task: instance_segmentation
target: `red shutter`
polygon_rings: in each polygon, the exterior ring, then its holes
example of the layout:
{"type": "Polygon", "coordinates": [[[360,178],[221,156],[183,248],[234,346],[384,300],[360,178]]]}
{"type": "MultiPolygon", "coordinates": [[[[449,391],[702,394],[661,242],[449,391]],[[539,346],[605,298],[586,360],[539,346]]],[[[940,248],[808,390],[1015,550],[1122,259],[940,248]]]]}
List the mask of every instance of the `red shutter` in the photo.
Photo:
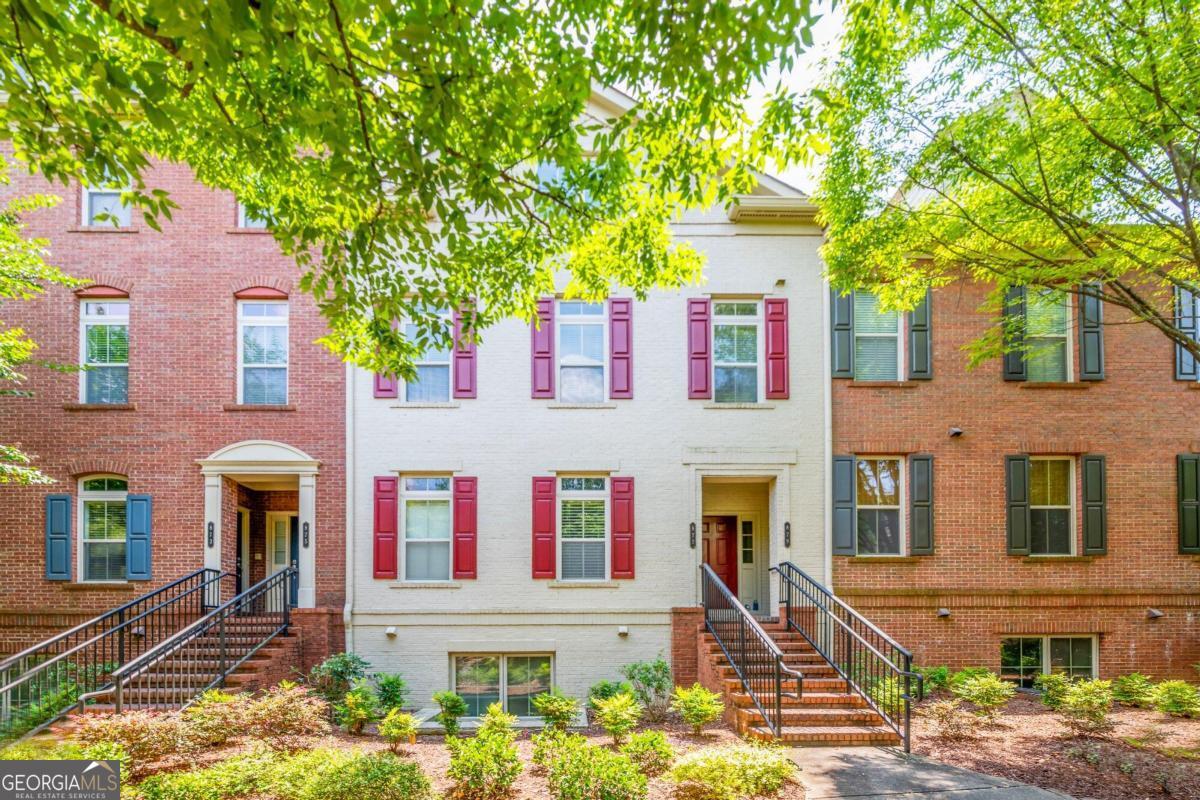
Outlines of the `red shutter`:
{"type": "Polygon", "coordinates": [[[538,324],[531,327],[532,397],[539,399],[553,399],[555,395],[554,370],[554,298],[543,298],[538,301],[538,324]]]}
{"type": "Polygon", "coordinates": [[[378,373],[374,375],[374,397],[379,398],[397,398],[399,381],[393,377],[388,377],[378,373]]]}
{"type": "Polygon", "coordinates": [[[610,399],[633,399],[632,383],[632,300],[627,298],[611,298],[609,303],[610,337],[610,399]]]}
{"type": "Polygon", "coordinates": [[[374,538],[373,542],[374,575],[375,579],[397,579],[398,479],[395,477],[375,477],[374,482],[374,538]]]}
{"type": "Polygon", "coordinates": [[[611,578],[616,579],[631,579],[635,577],[635,558],[634,535],[635,524],[634,497],[634,479],[630,477],[612,477],[611,482],[611,578]]]}
{"type": "Polygon", "coordinates": [[[778,298],[769,298],[764,301],[765,311],[766,399],[788,399],[789,393],[788,299],[778,298]]]}
{"type": "Polygon", "coordinates": [[[688,338],[688,399],[710,399],[712,395],[711,378],[712,370],[711,357],[711,309],[710,300],[706,299],[688,299],[687,316],[688,338]]]}
{"type": "Polygon", "coordinates": [[[477,479],[473,477],[454,477],[453,483],[453,579],[476,579],[477,573],[477,479]]]}
{"type": "Polygon", "coordinates": [[[455,310],[453,317],[453,330],[455,345],[453,352],[453,397],[458,398],[476,398],[476,343],[473,339],[463,341],[461,312],[455,310]]]}
{"type": "Polygon", "coordinates": [[[537,579],[552,579],[556,577],[556,512],[555,477],[533,477],[532,511],[532,578],[537,579]]]}

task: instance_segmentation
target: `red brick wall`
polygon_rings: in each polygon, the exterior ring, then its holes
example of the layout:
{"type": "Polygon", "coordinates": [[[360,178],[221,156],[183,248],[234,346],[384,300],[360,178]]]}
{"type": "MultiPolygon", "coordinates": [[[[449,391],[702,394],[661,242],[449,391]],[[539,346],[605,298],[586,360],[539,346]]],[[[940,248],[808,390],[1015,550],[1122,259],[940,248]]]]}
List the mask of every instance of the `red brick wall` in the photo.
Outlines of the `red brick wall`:
{"type": "Polygon", "coordinates": [[[704,620],[702,607],[678,607],[672,609],[671,663],[673,680],[676,685],[689,687],[699,680],[698,648],[701,637],[701,627],[704,620]]]}
{"type": "MultiPolygon", "coordinates": [[[[1065,386],[1003,382],[998,360],[969,371],[963,346],[985,332],[990,318],[979,310],[986,287],[962,282],[937,291],[933,299],[934,380],[889,386],[869,386],[833,380],[834,454],[934,454],[935,555],[891,561],[834,555],[835,591],[915,651],[924,663],[999,665],[999,640],[1006,634],[1064,632],[1100,635],[1100,669],[1106,675],[1132,670],[1195,678],[1190,664],[1200,660],[1200,558],[1178,554],[1175,457],[1200,447],[1195,425],[1200,386],[1174,381],[1173,349],[1167,339],[1144,324],[1110,324],[1105,327],[1106,381],[1065,386]],[[1021,454],[1096,454],[1107,456],[1108,555],[1051,561],[1006,555],[1004,455],[1021,454]],[[1148,606],[1167,614],[1153,623],[1145,618],[1148,606]],[[947,620],[936,617],[939,606],[952,610],[947,620]],[[964,429],[961,438],[949,438],[950,426],[964,429]]],[[[1106,323],[1126,322],[1119,310],[1105,307],[1106,323]]],[[[1076,549],[1081,553],[1081,521],[1076,517],[1076,549]]]]}
{"type": "MultiPolygon", "coordinates": [[[[39,466],[59,483],[49,487],[5,488],[0,503],[0,529],[5,532],[0,559],[0,627],[16,623],[32,609],[51,614],[90,616],[203,564],[204,481],[196,461],[231,443],[252,439],[278,440],[319,458],[315,528],[317,605],[342,609],[344,591],[344,367],[315,340],[326,330],[312,299],[296,290],[300,274],[292,259],[281,255],[270,235],[235,231],[236,206],[233,196],[196,185],[185,167],[158,164],[146,177],[149,187],[167,190],[179,206],[160,234],[135,220],[132,232],[81,229],[79,187],[48,186],[38,179],[18,175],[5,193],[49,192],[63,197],[59,207],[28,214],[29,234],[49,239],[52,261],[73,275],[120,287],[130,293],[130,397],[134,410],[78,410],[78,376],[29,367],[31,398],[0,398],[0,441],[16,443],[37,456],[39,466]],[[53,492],[76,493],[76,478],[101,469],[127,475],[130,491],[153,495],[153,582],[102,589],[44,580],[44,495],[53,492]],[[236,310],[234,292],[253,285],[268,285],[289,292],[290,306],[289,411],[236,410],[236,310]]],[[[79,356],[79,299],[68,289],[56,288],[31,301],[5,303],[0,314],[6,324],[24,327],[39,344],[38,358],[75,365],[79,356]]],[[[225,530],[232,531],[237,494],[226,493],[225,530]]],[[[26,633],[0,632],[0,650],[26,633]]],[[[233,548],[227,548],[225,567],[233,567],[233,548]]]]}

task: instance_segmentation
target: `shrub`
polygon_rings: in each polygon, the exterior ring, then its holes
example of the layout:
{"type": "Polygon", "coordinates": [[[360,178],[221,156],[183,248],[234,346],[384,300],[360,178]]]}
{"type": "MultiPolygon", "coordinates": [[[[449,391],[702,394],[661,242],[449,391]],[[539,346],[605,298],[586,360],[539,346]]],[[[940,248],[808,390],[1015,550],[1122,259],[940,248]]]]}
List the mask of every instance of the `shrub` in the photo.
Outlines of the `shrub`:
{"type": "Polygon", "coordinates": [[[647,719],[651,721],[660,721],[666,717],[673,685],[670,665],[660,657],[653,661],[632,663],[621,668],[621,673],[632,685],[634,697],[646,710],[647,719]]]}
{"type": "Polygon", "coordinates": [[[699,736],[702,732],[704,726],[720,718],[724,710],[724,704],[717,693],[712,692],[697,683],[690,689],[675,687],[671,707],[686,723],[692,726],[694,735],[699,736]]]}
{"type": "Polygon", "coordinates": [[[952,688],[955,695],[973,705],[979,715],[991,720],[1015,693],[1015,687],[1010,683],[1004,681],[990,671],[975,676],[967,678],[955,684],[952,679],[952,688]]]}
{"type": "Polygon", "coordinates": [[[515,736],[500,703],[491,705],[477,736],[465,739],[449,738],[446,743],[450,751],[450,764],[446,774],[454,783],[450,796],[462,800],[487,800],[507,796],[522,770],[520,758],[514,742],[515,736]]]}
{"type": "Polygon", "coordinates": [[[1159,712],[1177,716],[1195,717],[1200,716],[1200,691],[1183,680],[1168,680],[1157,684],[1154,688],[1152,698],[1153,707],[1159,712]]]}
{"type": "Polygon", "coordinates": [[[630,758],[603,748],[588,745],[583,737],[564,737],[564,743],[548,766],[547,782],[552,796],[556,800],[643,800],[647,795],[647,780],[630,758]]]}
{"type": "Polygon", "coordinates": [[[588,698],[588,705],[593,708],[596,700],[602,700],[609,699],[617,695],[627,693],[632,694],[634,691],[632,684],[627,681],[619,681],[601,680],[595,684],[589,689],[588,698]]]}
{"type": "Polygon", "coordinates": [[[882,712],[890,717],[896,717],[903,705],[903,686],[898,678],[889,676],[877,678],[868,682],[868,694],[882,712]]]}
{"type": "Polygon", "coordinates": [[[190,748],[200,748],[220,746],[236,736],[241,734],[245,709],[246,698],[214,689],[206,691],[191,705],[182,711],[183,739],[190,748]]]}
{"type": "Polygon", "coordinates": [[[643,775],[653,778],[669,769],[676,754],[662,731],[645,731],[631,736],[628,742],[620,748],[620,752],[631,760],[643,775]]]}
{"type": "Polygon", "coordinates": [[[1041,674],[1035,678],[1034,686],[1042,692],[1041,702],[1046,706],[1054,710],[1058,710],[1064,698],[1072,683],[1071,679],[1065,674],[1061,673],[1041,674]]]}
{"type": "Polygon", "coordinates": [[[1070,683],[1062,697],[1057,708],[1067,726],[1078,733],[1096,733],[1109,728],[1108,713],[1111,709],[1113,701],[1111,680],[1083,680],[1070,683]]]}
{"type": "Polygon", "coordinates": [[[273,750],[292,751],[301,748],[308,737],[323,735],[329,732],[328,715],[328,704],[305,688],[284,682],[263,692],[246,704],[243,719],[243,729],[247,736],[261,741],[273,750]]]}
{"type": "Polygon", "coordinates": [[[342,700],[335,708],[335,719],[340,726],[353,735],[361,734],[367,724],[374,721],[378,718],[376,697],[370,687],[359,680],[350,691],[345,694],[342,700]]]}
{"type": "Polygon", "coordinates": [[[370,666],[368,662],[356,654],[343,652],[331,656],[311,669],[306,682],[311,690],[323,698],[332,705],[340,701],[351,688],[354,681],[364,678],[370,666]]]}
{"type": "Polygon", "coordinates": [[[965,681],[974,678],[992,674],[988,668],[979,666],[980,667],[966,667],[950,675],[948,682],[948,688],[952,691],[960,684],[965,681]]]}
{"type": "Polygon", "coordinates": [[[577,734],[571,734],[553,728],[549,728],[539,733],[535,734],[531,737],[532,749],[531,761],[537,772],[544,772],[555,759],[559,758],[560,751],[566,748],[577,748],[588,745],[586,738],[577,734]]]}
{"type": "Polygon", "coordinates": [[[1115,701],[1122,704],[1144,708],[1152,706],[1154,685],[1146,676],[1138,672],[1116,678],[1113,682],[1113,696],[1115,701]]]}
{"type": "Polygon", "coordinates": [[[430,782],[416,763],[400,760],[389,753],[357,754],[348,762],[334,769],[320,770],[299,797],[305,800],[423,800],[433,797],[430,782]]]}
{"type": "Polygon", "coordinates": [[[0,748],[0,761],[17,760],[115,760],[120,762],[123,776],[129,774],[130,760],[122,745],[113,742],[99,742],[95,744],[84,746],[76,742],[57,742],[50,744],[44,742],[26,741],[0,748]]]}
{"type": "Polygon", "coordinates": [[[535,696],[532,702],[535,710],[544,721],[546,726],[560,730],[566,730],[578,715],[580,705],[578,700],[563,694],[555,687],[551,692],[535,696]]]}
{"type": "Polygon", "coordinates": [[[410,714],[404,712],[397,708],[392,708],[378,725],[378,733],[389,742],[392,752],[399,752],[405,743],[411,743],[417,734],[417,723],[415,718],[410,714]]]}
{"type": "Polygon", "coordinates": [[[950,741],[954,741],[966,739],[973,737],[977,734],[978,718],[962,709],[960,701],[954,699],[931,702],[923,709],[922,713],[933,725],[935,736],[950,741]]]}
{"type": "Polygon", "coordinates": [[[925,692],[943,691],[948,689],[950,680],[950,672],[947,666],[942,665],[935,667],[918,667],[914,670],[923,677],[923,688],[925,692]]]}
{"type": "Polygon", "coordinates": [[[782,748],[758,745],[739,744],[724,747],[699,750],[682,756],[669,773],[670,780],[677,785],[677,796],[691,800],[741,800],[745,798],[776,795],[794,774],[795,766],[782,748]]]}
{"type": "Polygon", "coordinates": [[[606,700],[599,700],[595,702],[595,715],[598,722],[613,738],[613,744],[619,746],[627,733],[636,727],[643,713],[643,708],[631,694],[621,694],[606,700]]]}
{"type": "Polygon", "coordinates": [[[176,752],[182,743],[182,727],[178,717],[151,711],[130,711],[120,714],[92,715],[88,714],[77,717],[76,739],[85,746],[108,744],[118,744],[128,757],[131,777],[143,774],[152,762],[176,752]]]}
{"type": "Polygon", "coordinates": [[[460,696],[453,692],[447,691],[441,691],[433,695],[433,701],[438,705],[440,710],[436,718],[443,728],[447,737],[452,737],[457,735],[460,729],[459,719],[467,714],[468,708],[466,701],[460,696]]]}
{"type": "Polygon", "coordinates": [[[399,674],[378,673],[373,676],[374,691],[381,714],[404,707],[407,700],[408,690],[406,681],[399,674]]]}

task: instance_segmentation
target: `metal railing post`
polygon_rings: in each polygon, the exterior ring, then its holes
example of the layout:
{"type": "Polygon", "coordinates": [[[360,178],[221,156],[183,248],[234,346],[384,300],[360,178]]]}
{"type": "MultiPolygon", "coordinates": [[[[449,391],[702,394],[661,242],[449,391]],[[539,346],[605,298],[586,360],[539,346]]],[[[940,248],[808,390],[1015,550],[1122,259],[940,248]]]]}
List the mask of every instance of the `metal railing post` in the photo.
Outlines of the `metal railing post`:
{"type": "Polygon", "coordinates": [[[219,681],[221,688],[225,687],[226,660],[227,650],[226,627],[225,623],[226,619],[226,615],[222,612],[219,617],[219,681]]]}

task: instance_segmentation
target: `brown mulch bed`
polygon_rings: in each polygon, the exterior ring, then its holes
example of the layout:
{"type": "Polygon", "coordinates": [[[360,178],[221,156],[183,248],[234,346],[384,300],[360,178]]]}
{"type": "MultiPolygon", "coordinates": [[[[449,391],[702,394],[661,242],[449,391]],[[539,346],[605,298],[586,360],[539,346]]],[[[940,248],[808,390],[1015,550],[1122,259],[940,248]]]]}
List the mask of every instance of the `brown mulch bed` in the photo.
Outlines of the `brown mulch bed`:
{"type": "Polygon", "coordinates": [[[1101,800],[1131,800],[1173,798],[1200,800],[1200,720],[1175,718],[1152,711],[1117,707],[1110,716],[1114,728],[1101,738],[1073,736],[1054,713],[1041,704],[1039,697],[1020,693],[1010,701],[996,724],[980,727],[978,737],[957,742],[937,739],[930,724],[920,716],[920,705],[913,723],[913,751],[944,762],[1062,792],[1074,797],[1101,800]]]}

